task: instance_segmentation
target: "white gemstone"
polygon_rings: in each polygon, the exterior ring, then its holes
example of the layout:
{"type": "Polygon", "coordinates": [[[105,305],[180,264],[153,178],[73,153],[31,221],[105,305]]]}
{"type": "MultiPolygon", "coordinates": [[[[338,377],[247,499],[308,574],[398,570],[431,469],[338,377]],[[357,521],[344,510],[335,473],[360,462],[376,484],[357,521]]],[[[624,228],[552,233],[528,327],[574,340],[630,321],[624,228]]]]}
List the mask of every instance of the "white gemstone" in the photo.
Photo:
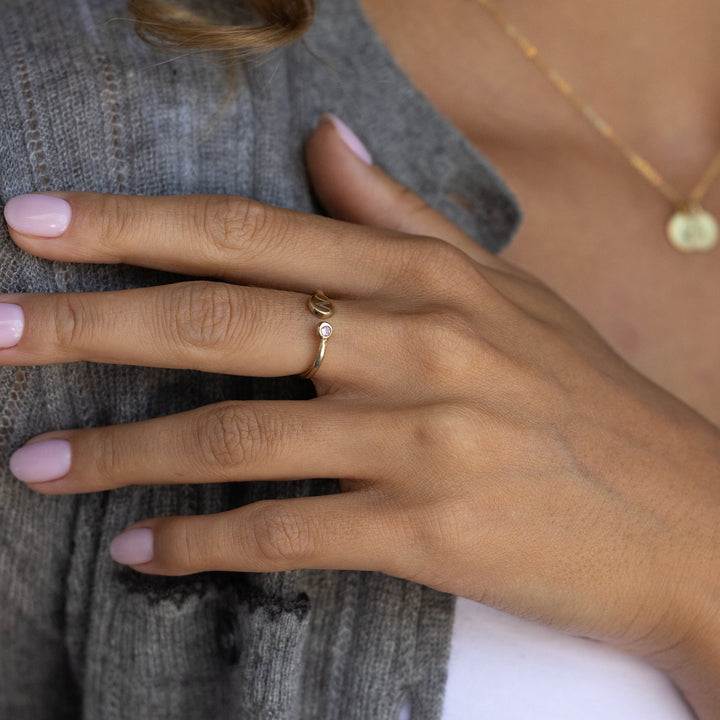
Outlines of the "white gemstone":
{"type": "Polygon", "coordinates": [[[318,331],[321,337],[325,338],[329,338],[332,334],[333,330],[332,326],[328,323],[323,323],[319,325],[318,331]]]}

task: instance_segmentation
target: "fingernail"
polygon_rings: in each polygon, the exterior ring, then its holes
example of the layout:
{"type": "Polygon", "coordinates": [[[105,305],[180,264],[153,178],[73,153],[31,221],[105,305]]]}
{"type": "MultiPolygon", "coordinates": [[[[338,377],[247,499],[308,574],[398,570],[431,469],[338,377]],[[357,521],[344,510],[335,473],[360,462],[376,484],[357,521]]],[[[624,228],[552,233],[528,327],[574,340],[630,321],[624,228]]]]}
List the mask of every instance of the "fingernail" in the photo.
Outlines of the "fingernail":
{"type": "Polygon", "coordinates": [[[110,556],[117,562],[124,565],[137,565],[146,563],[151,561],[154,555],[153,544],[153,531],[148,528],[138,528],[125,531],[114,539],[110,546],[110,556]]]}
{"type": "Polygon", "coordinates": [[[373,165],[373,160],[369,151],[352,130],[338,117],[330,113],[326,113],[320,118],[330,122],[346,145],[353,153],[365,163],[369,165],[373,165]]]}
{"type": "Polygon", "coordinates": [[[28,484],[48,482],[64,477],[69,471],[71,463],[71,447],[69,442],[64,440],[45,440],[24,446],[11,455],[9,465],[11,471],[16,478],[28,484]]]}
{"type": "Polygon", "coordinates": [[[19,341],[22,335],[24,327],[24,314],[22,308],[16,304],[0,303],[0,349],[9,348],[15,346],[19,341]]]}
{"type": "Polygon", "coordinates": [[[61,236],[69,226],[72,213],[71,206],[65,200],[53,196],[38,194],[25,194],[10,199],[6,205],[4,211],[6,221],[9,226],[20,233],[44,238],[55,238],[61,236]]]}

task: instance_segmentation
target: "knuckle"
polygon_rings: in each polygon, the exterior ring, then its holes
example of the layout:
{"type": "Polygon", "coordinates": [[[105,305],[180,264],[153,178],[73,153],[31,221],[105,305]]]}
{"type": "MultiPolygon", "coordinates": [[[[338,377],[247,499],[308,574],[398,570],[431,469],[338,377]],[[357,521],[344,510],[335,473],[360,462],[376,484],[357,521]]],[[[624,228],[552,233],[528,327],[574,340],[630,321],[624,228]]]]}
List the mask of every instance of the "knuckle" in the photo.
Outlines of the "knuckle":
{"type": "Polygon", "coordinates": [[[238,253],[241,252],[243,260],[247,261],[260,254],[284,232],[284,223],[281,219],[282,214],[276,209],[254,200],[232,196],[222,196],[207,199],[202,212],[198,214],[201,223],[200,236],[208,239],[210,252],[214,255],[231,253],[234,261],[238,260],[238,253]]]}
{"type": "Polygon", "coordinates": [[[93,471],[101,488],[111,488],[117,486],[119,482],[130,484],[125,468],[123,453],[116,439],[109,430],[100,429],[92,431],[95,435],[91,444],[95,457],[95,465],[93,471]]]}
{"type": "Polygon", "coordinates": [[[397,207],[402,207],[404,212],[411,216],[426,212],[431,209],[427,202],[406,185],[402,184],[396,184],[396,193],[393,204],[397,207]]]}
{"type": "Polygon", "coordinates": [[[444,353],[455,353],[475,347],[476,331],[472,323],[462,315],[450,311],[430,314],[423,317],[422,326],[423,343],[426,345],[435,346],[444,353]]]}
{"type": "Polygon", "coordinates": [[[446,539],[446,529],[435,506],[426,506],[422,510],[418,510],[408,515],[406,522],[406,532],[417,554],[425,562],[438,552],[438,544],[446,539]]]}
{"type": "Polygon", "coordinates": [[[476,452],[483,435],[480,421],[470,409],[458,404],[429,405],[416,414],[412,433],[415,447],[423,449],[419,455],[423,462],[432,462],[440,467],[446,467],[457,462],[457,457],[465,457],[476,452]]]}
{"type": "Polygon", "coordinates": [[[311,525],[301,512],[276,501],[256,503],[250,525],[252,545],[261,560],[275,567],[295,567],[311,557],[314,551],[314,533],[311,525]]]}
{"type": "Polygon", "coordinates": [[[473,370],[480,358],[488,356],[492,350],[486,341],[479,335],[475,326],[467,317],[449,308],[445,311],[435,311],[415,316],[414,321],[409,323],[404,332],[412,336],[404,338],[426,374],[438,379],[441,384],[459,383],[464,386],[468,379],[474,376],[473,370]]]}
{"type": "Polygon", "coordinates": [[[431,585],[439,589],[452,577],[452,571],[447,562],[447,549],[452,547],[452,526],[446,522],[441,502],[417,504],[404,508],[402,512],[393,513],[391,518],[392,526],[393,550],[385,557],[379,570],[387,574],[403,578],[420,584],[431,585]]]}
{"type": "Polygon", "coordinates": [[[195,432],[195,446],[200,450],[200,461],[203,471],[213,470],[223,477],[236,471],[240,468],[246,468],[269,460],[278,439],[277,429],[270,418],[261,415],[247,406],[242,408],[236,403],[232,402],[202,413],[197,422],[195,432]]]}
{"type": "Polygon", "coordinates": [[[400,244],[399,258],[395,265],[397,272],[397,279],[417,292],[419,288],[423,293],[439,294],[446,296],[450,294],[460,296],[465,289],[478,281],[479,275],[473,262],[459,249],[440,239],[428,237],[410,239],[400,244]]]}
{"type": "Polygon", "coordinates": [[[99,199],[97,210],[100,224],[98,236],[99,244],[117,256],[118,248],[122,246],[123,241],[142,232],[143,228],[137,226],[142,221],[143,215],[137,212],[134,203],[125,197],[111,194],[102,194],[99,199]]]}
{"type": "Polygon", "coordinates": [[[174,286],[164,297],[166,305],[162,315],[168,319],[168,335],[177,347],[194,350],[223,347],[235,334],[237,329],[243,325],[236,295],[227,284],[205,281],[192,281],[174,286]]]}
{"type": "Polygon", "coordinates": [[[368,558],[368,562],[376,563],[371,567],[369,564],[368,569],[376,570],[391,575],[421,582],[422,569],[420,561],[421,557],[416,548],[415,512],[412,508],[394,509],[388,512],[385,502],[374,515],[376,543],[371,552],[372,558],[368,558]]]}
{"type": "Polygon", "coordinates": [[[181,517],[172,517],[163,520],[156,526],[155,531],[157,537],[162,538],[164,542],[156,544],[162,552],[160,560],[163,566],[171,570],[173,574],[179,575],[192,573],[205,568],[206,560],[201,546],[192,532],[185,518],[181,517]]]}
{"type": "Polygon", "coordinates": [[[452,575],[446,575],[448,569],[446,558],[461,556],[473,551],[472,543],[481,514],[477,504],[463,497],[450,499],[446,498],[427,504],[411,513],[408,519],[408,531],[417,560],[425,575],[425,582],[428,582],[428,572],[432,575],[432,585],[439,588],[452,579],[452,575]]]}
{"type": "Polygon", "coordinates": [[[60,293],[53,297],[55,301],[54,326],[54,343],[61,348],[81,347],[87,340],[92,328],[92,321],[89,316],[91,309],[85,301],[82,294],[76,293],[60,293]]]}
{"type": "Polygon", "coordinates": [[[396,227],[400,230],[414,234],[411,220],[421,218],[426,212],[435,212],[425,201],[407,186],[397,183],[387,196],[385,201],[379,202],[376,208],[378,215],[378,226],[396,227]]]}

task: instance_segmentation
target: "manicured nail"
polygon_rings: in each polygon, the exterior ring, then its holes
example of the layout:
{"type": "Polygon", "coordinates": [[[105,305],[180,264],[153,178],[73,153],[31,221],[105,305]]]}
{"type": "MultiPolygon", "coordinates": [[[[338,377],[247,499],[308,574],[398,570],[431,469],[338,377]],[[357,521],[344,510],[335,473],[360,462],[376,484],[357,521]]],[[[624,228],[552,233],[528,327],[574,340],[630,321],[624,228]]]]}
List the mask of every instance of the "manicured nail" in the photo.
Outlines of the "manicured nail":
{"type": "Polygon", "coordinates": [[[71,447],[69,442],[64,440],[45,440],[24,446],[10,456],[10,470],[16,478],[28,484],[48,482],[64,477],[69,471],[71,463],[71,447]]]}
{"type": "Polygon", "coordinates": [[[149,562],[153,559],[154,552],[153,545],[153,531],[149,528],[138,528],[125,531],[114,539],[110,546],[110,556],[117,562],[124,565],[137,565],[149,562]]]}
{"type": "Polygon", "coordinates": [[[6,303],[0,303],[0,349],[9,348],[15,346],[19,341],[22,335],[24,327],[24,314],[22,308],[18,305],[6,303]]]}
{"type": "Polygon", "coordinates": [[[6,205],[4,211],[6,221],[9,226],[20,233],[44,238],[55,238],[61,236],[69,226],[72,213],[71,206],[65,200],[53,196],[38,194],[25,194],[10,199],[6,205]]]}
{"type": "Polygon", "coordinates": [[[321,118],[330,122],[350,150],[365,163],[369,165],[373,165],[373,160],[371,155],[365,146],[351,129],[338,117],[330,113],[326,113],[321,118]]]}

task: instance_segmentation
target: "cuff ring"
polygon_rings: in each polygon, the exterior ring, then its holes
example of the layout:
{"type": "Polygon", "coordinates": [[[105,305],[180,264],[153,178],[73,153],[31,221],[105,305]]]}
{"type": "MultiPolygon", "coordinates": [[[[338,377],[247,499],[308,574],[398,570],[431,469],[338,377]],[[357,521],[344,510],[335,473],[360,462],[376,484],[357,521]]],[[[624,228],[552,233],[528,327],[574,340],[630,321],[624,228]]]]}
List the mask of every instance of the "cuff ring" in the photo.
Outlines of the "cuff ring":
{"type": "Polygon", "coordinates": [[[317,291],[308,299],[307,306],[310,311],[315,317],[321,318],[324,320],[318,324],[315,329],[320,341],[315,359],[308,369],[301,374],[303,378],[310,379],[317,373],[323,361],[326,351],[328,341],[333,332],[333,326],[326,320],[333,316],[335,311],[331,300],[321,291],[317,291]]]}

